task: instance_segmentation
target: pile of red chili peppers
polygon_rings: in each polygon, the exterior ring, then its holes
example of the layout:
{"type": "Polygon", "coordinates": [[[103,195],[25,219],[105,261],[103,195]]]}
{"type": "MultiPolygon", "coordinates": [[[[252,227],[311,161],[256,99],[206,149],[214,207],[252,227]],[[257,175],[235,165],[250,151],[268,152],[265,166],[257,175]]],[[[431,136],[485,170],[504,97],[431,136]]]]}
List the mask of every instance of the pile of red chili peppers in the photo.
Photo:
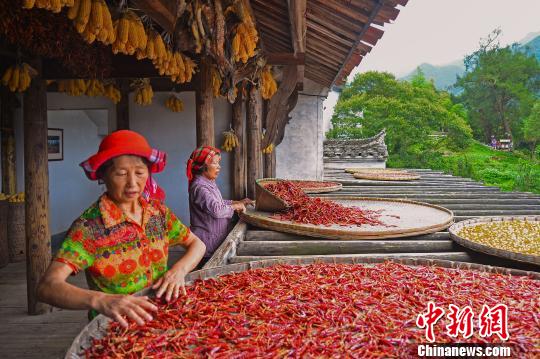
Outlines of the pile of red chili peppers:
{"type": "Polygon", "coordinates": [[[337,185],[337,183],[333,182],[313,181],[308,181],[298,180],[293,182],[295,184],[301,188],[304,189],[324,188],[329,187],[333,187],[337,185]]]}
{"type": "Polygon", "coordinates": [[[332,201],[319,198],[310,197],[304,193],[300,187],[291,181],[280,181],[269,183],[263,186],[269,191],[286,202],[289,207],[284,211],[279,213],[275,213],[273,217],[277,219],[290,221],[298,223],[329,226],[334,225],[349,226],[353,225],[358,226],[366,225],[377,226],[386,226],[380,219],[381,215],[379,211],[364,210],[357,207],[347,207],[332,201]]]}
{"type": "MultiPolygon", "coordinates": [[[[426,343],[425,330],[416,326],[416,316],[425,312],[429,301],[447,309],[451,303],[461,308],[469,305],[475,313],[480,313],[483,304],[491,306],[501,303],[508,305],[508,329],[510,337],[504,344],[512,347],[512,356],[536,358],[540,355],[538,340],[540,321],[540,281],[525,277],[429,266],[408,266],[390,262],[375,265],[331,264],[314,264],[306,266],[282,265],[232,274],[197,282],[187,288],[188,295],[170,304],[158,303],[160,309],[154,320],[141,327],[132,322],[127,330],[114,323],[110,325],[104,338],[95,341],[85,353],[88,358],[120,357],[127,358],[240,358],[313,357],[402,358],[417,357],[417,343],[426,343]]],[[[498,335],[482,338],[476,328],[471,338],[452,338],[444,331],[449,319],[442,317],[434,328],[437,343],[502,343],[498,335]]]]}

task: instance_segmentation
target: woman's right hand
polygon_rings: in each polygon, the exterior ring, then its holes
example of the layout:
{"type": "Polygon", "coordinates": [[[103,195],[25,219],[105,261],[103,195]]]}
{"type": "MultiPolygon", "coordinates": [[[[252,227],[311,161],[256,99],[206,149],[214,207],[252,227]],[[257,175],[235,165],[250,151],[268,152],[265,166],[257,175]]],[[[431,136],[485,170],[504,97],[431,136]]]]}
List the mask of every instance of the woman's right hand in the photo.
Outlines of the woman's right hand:
{"type": "Polygon", "coordinates": [[[246,211],[246,208],[244,204],[240,201],[234,201],[231,205],[234,210],[238,212],[242,213],[246,211]]]}
{"type": "Polygon", "coordinates": [[[126,317],[133,320],[139,325],[144,325],[146,321],[151,321],[153,318],[149,312],[155,312],[159,309],[155,305],[150,302],[146,296],[138,297],[130,295],[124,295],[100,293],[93,308],[103,314],[117,321],[122,326],[126,328],[128,327],[128,323],[126,317]]]}

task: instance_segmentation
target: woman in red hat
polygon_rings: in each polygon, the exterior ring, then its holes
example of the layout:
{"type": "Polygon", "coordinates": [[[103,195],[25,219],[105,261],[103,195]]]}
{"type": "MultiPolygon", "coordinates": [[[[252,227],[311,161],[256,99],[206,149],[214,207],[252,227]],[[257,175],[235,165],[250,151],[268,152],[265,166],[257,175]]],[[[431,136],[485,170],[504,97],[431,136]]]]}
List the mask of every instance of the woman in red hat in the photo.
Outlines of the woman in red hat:
{"type": "Polygon", "coordinates": [[[206,245],[206,251],[201,264],[205,263],[224,240],[228,234],[231,220],[235,212],[244,212],[245,206],[253,203],[253,201],[247,198],[240,201],[224,200],[219,189],[216,184],[216,180],[220,172],[220,163],[221,157],[219,149],[209,146],[202,146],[193,151],[187,163],[186,173],[189,183],[189,202],[191,231],[197,235],[206,245]]]}
{"type": "Polygon", "coordinates": [[[151,148],[144,137],[133,131],[123,130],[112,133],[103,139],[97,153],[81,164],[89,180],[98,180],[106,185],[106,192],[79,217],[73,222],[60,249],[41,280],[38,290],[40,300],[65,309],[90,309],[90,318],[100,312],[127,326],[126,317],[140,324],[152,319],[151,312],[158,309],[146,298],[128,295],[147,287],[155,288],[157,297],[164,296],[167,301],[177,299],[181,290],[185,294],[184,281],[185,275],[197,266],[205,251],[205,244],[177,219],[171,210],[157,200],[146,199],[143,193],[151,174],[162,171],[166,163],[166,154],[151,148]],[[169,269],[167,268],[168,250],[171,245],[183,245],[187,250],[186,254],[169,269]],[[79,288],[65,282],[69,275],[77,273],[83,269],[86,273],[89,290],[79,288]]]}

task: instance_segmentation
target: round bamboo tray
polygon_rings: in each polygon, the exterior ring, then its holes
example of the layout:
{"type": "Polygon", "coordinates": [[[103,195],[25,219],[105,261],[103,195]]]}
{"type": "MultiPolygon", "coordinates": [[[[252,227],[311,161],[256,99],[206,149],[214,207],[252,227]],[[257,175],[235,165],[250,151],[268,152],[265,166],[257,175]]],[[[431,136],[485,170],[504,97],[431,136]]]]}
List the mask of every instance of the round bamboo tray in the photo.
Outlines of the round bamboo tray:
{"type": "Polygon", "coordinates": [[[377,168],[346,168],[344,171],[350,174],[359,173],[402,173],[406,172],[407,173],[411,173],[404,170],[397,169],[377,168]]]}
{"type": "Polygon", "coordinates": [[[381,220],[385,223],[395,227],[373,226],[368,225],[362,226],[341,226],[337,225],[325,226],[297,223],[271,218],[274,213],[260,211],[256,209],[249,209],[241,216],[243,220],[252,225],[263,228],[277,231],[322,238],[345,240],[395,238],[432,233],[443,230],[450,226],[453,221],[453,213],[445,208],[425,203],[398,199],[372,198],[341,196],[332,198],[332,201],[348,206],[355,206],[370,210],[383,210],[381,220]],[[398,216],[401,218],[395,218],[391,216],[398,216]]]}
{"type": "Polygon", "coordinates": [[[342,184],[338,182],[322,181],[311,181],[295,180],[291,180],[291,182],[298,184],[302,189],[304,192],[308,194],[325,193],[338,191],[342,189],[342,184]],[[315,182],[323,184],[327,184],[327,186],[315,187],[304,187],[302,186],[302,182],[315,182]]]}
{"type": "Polygon", "coordinates": [[[361,172],[353,174],[354,178],[359,179],[363,179],[379,181],[409,181],[421,179],[419,175],[418,175],[403,171],[402,173],[371,173],[365,172],[367,173],[361,172]]]}
{"type": "MultiPolygon", "coordinates": [[[[314,263],[359,264],[363,264],[370,265],[383,262],[388,260],[394,262],[412,266],[437,266],[445,268],[472,270],[516,276],[527,276],[533,279],[540,280],[540,273],[469,263],[441,260],[407,258],[399,259],[373,258],[344,257],[326,257],[322,258],[282,259],[265,260],[261,261],[235,264],[196,271],[189,274],[186,278],[186,284],[189,285],[195,280],[213,278],[223,275],[246,271],[251,269],[264,268],[280,264],[307,265],[314,263]]],[[[111,319],[102,315],[99,315],[87,325],[74,340],[67,352],[64,358],[73,359],[79,359],[84,357],[84,350],[91,346],[93,338],[102,338],[105,334],[111,319]]],[[[151,291],[147,289],[140,292],[138,295],[152,295],[151,291]]]]}
{"type": "Polygon", "coordinates": [[[487,223],[500,221],[523,220],[540,222],[540,216],[516,216],[514,217],[499,217],[475,218],[456,223],[449,228],[449,233],[452,240],[463,246],[471,249],[480,252],[499,257],[511,259],[512,260],[540,265],[540,256],[524,254],[497,248],[476,242],[467,238],[458,235],[459,231],[465,227],[472,226],[482,223],[487,223]]]}

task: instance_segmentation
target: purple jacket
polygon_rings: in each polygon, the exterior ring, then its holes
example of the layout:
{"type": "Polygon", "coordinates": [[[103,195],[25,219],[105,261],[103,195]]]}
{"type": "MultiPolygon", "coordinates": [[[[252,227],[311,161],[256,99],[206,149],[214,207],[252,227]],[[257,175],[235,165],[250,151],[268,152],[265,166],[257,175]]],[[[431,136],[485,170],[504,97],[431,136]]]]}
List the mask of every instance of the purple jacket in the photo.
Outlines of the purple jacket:
{"type": "Polygon", "coordinates": [[[206,247],[205,257],[210,257],[228,235],[231,219],[235,213],[231,206],[232,201],[223,199],[220,191],[214,181],[208,179],[202,175],[198,175],[193,180],[189,186],[189,202],[191,231],[201,239],[205,243],[206,247]]]}

